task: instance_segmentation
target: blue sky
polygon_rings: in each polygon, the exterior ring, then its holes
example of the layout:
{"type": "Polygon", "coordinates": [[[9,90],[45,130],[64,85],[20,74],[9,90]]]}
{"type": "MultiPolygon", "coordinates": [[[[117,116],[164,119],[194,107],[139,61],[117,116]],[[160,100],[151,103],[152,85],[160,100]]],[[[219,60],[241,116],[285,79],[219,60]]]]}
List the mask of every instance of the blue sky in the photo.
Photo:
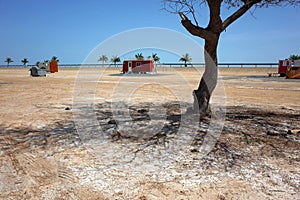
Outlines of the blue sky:
{"type": "MultiPolygon", "coordinates": [[[[197,42],[201,46],[203,46],[203,40],[190,35],[182,26],[178,16],[161,10],[162,6],[161,0],[54,0],[0,0],[0,25],[1,29],[0,40],[0,65],[4,65],[6,57],[11,57],[15,64],[21,64],[21,60],[26,57],[31,64],[48,59],[56,55],[63,64],[82,63],[97,46],[121,33],[132,30],[150,27],[157,27],[176,31],[197,42]]],[[[231,25],[221,36],[218,50],[219,62],[274,62],[288,57],[292,54],[300,54],[300,28],[299,24],[300,16],[300,7],[289,7],[271,7],[267,9],[256,9],[252,16],[249,12],[231,25]]],[[[160,51],[161,62],[177,62],[179,58],[160,51]]],[[[206,24],[207,12],[204,8],[199,13],[199,24],[206,24]]],[[[151,33],[140,36],[146,40],[151,38],[151,33]]],[[[124,39],[120,45],[125,46],[131,41],[124,39]]],[[[199,59],[195,57],[196,62],[202,58],[203,52],[199,52],[199,59]]],[[[151,51],[147,50],[143,53],[145,57],[151,51]]],[[[184,48],[181,54],[190,53],[184,48]]],[[[125,55],[132,58],[135,52],[133,48],[132,55],[125,55]]],[[[226,15],[230,11],[224,10],[222,14],[226,15]]],[[[111,57],[111,53],[106,56],[111,57]]],[[[174,43],[178,42],[175,38],[174,43]]]]}

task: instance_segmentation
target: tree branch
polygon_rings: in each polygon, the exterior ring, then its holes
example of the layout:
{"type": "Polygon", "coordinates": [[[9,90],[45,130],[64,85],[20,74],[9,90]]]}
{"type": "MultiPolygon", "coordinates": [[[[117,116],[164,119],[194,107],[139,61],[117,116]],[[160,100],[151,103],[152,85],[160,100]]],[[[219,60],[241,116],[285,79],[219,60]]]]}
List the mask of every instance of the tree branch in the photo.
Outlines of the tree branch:
{"type": "Polygon", "coordinates": [[[207,38],[207,37],[209,33],[210,32],[205,29],[201,27],[194,25],[183,12],[178,12],[178,13],[181,18],[181,22],[184,27],[185,27],[188,32],[195,36],[196,36],[200,37],[204,39],[207,38]]]}
{"type": "Polygon", "coordinates": [[[198,26],[198,22],[196,18],[195,11],[193,3],[193,1],[189,2],[189,3],[185,1],[182,1],[183,5],[185,5],[188,9],[189,10],[188,13],[191,13],[192,17],[193,17],[194,21],[196,24],[196,26],[198,26]]]}
{"type": "Polygon", "coordinates": [[[164,10],[171,13],[176,13],[181,12],[187,15],[190,14],[193,20],[193,24],[194,22],[197,27],[199,24],[196,15],[195,3],[198,9],[198,3],[200,7],[200,5],[206,2],[206,0],[163,0],[164,4],[164,10]]]}
{"type": "Polygon", "coordinates": [[[260,2],[262,1],[260,0],[252,0],[248,1],[244,0],[244,5],[241,7],[234,13],[226,19],[224,21],[222,24],[222,31],[223,31],[231,24],[240,17],[248,11],[251,7],[260,2]]]}

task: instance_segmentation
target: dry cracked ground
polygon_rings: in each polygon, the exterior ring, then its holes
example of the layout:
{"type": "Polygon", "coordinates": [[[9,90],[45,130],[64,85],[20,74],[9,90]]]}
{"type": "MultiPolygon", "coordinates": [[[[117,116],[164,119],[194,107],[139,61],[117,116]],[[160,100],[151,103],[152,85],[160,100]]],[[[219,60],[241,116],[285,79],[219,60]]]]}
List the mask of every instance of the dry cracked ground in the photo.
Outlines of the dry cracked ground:
{"type": "Polygon", "coordinates": [[[35,78],[29,76],[28,69],[0,69],[1,104],[0,113],[1,118],[0,125],[0,199],[174,199],[300,199],[300,175],[300,131],[300,97],[299,80],[292,80],[276,77],[267,77],[267,73],[277,71],[271,68],[233,69],[220,69],[220,83],[213,97],[211,115],[201,116],[186,111],[192,102],[191,91],[197,84],[203,69],[182,68],[176,69],[160,68],[157,75],[136,75],[120,76],[120,69],[108,68],[106,69],[62,69],[57,73],[35,78]]]}

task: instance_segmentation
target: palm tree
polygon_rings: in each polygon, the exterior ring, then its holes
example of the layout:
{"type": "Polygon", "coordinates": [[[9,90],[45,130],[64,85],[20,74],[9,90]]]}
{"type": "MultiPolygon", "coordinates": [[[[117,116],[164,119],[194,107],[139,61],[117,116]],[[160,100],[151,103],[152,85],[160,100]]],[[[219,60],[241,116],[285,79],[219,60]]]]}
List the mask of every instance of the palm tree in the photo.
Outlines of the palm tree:
{"type": "Polygon", "coordinates": [[[103,64],[108,61],[108,57],[106,55],[102,55],[100,56],[98,61],[101,62],[103,63],[101,64],[103,64]]]}
{"type": "Polygon", "coordinates": [[[52,61],[54,61],[59,62],[59,61],[56,56],[53,56],[51,60],[52,61]]]}
{"type": "Polygon", "coordinates": [[[160,59],[157,55],[157,53],[152,53],[152,55],[147,57],[149,58],[147,59],[152,59],[154,62],[154,72],[157,73],[156,62],[159,62],[160,59]]]}
{"type": "Polygon", "coordinates": [[[142,53],[137,53],[135,56],[137,60],[144,60],[144,55],[143,57],[142,53]]]}
{"type": "Polygon", "coordinates": [[[293,60],[292,61],[300,59],[300,55],[296,55],[292,54],[291,56],[290,54],[289,60],[293,60]]]}
{"type": "Polygon", "coordinates": [[[187,62],[193,61],[192,60],[192,59],[187,52],[186,54],[182,56],[179,60],[179,61],[184,62],[185,67],[187,67],[187,62]]]}
{"type": "Polygon", "coordinates": [[[20,61],[22,62],[25,67],[28,62],[29,62],[27,58],[25,58],[22,60],[20,61]]]}
{"type": "Polygon", "coordinates": [[[152,55],[147,57],[149,58],[147,59],[153,59],[155,63],[159,61],[160,59],[157,55],[157,53],[152,53],[152,55]]]}
{"type": "Polygon", "coordinates": [[[119,57],[117,56],[112,56],[111,61],[112,62],[113,62],[116,67],[116,63],[121,61],[119,57]]]}
{"type": "Polygon", "coordinates": [[[9,66],[10,63],[14,61],[9,57],[7,58],[6,58],[5,62],[7,62],[7,66],[9,66]]]}

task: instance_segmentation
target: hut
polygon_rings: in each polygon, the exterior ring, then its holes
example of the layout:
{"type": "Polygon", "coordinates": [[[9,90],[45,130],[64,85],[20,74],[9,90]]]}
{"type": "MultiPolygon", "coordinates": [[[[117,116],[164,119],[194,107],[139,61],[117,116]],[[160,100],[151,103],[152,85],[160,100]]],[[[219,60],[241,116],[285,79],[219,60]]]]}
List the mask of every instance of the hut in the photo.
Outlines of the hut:
{"type": "Polygon", "coordinates": [[[123,62],[122,72],[124,73],[142,73],[153,72],[155,68],[155,65],[153,60],[126,60],[124,61],[123,62]]]}
{"type": "Polygon", "coordinates": [[[53,59],[50,63],[50,68],[49,66],[50,70],[50,73],[53,73],[58,72],[58,62],[54,60],[53,59]]]}

